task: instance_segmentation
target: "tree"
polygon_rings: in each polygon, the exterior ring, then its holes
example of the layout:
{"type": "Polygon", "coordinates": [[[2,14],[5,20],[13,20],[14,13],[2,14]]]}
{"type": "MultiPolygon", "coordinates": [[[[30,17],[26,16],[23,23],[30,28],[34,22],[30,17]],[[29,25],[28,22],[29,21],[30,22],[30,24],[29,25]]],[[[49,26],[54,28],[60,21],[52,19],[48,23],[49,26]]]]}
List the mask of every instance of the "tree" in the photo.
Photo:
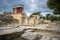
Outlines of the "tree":
{"type": "Polygon", "coordinates": [[[12,14],[12,12],[4,11],[3,14],[7,15],[8,14],[12,14]]]}
{"type": "Polygon", "coordinates": [[[42,15],[40,15],[40,19],[44,19],[44,21],[46,17],[42,15]]]}
{"type": "Polygon", "coordinates": [[[60,16],[60,0],[48,0],[47,3],[48,8],[52,9],[53,11],[54,9],[53,13],[57,15],[58,13],[60,16]]]}
{"type": "Polygon", "coordinates": [[[5,11],[4,10],[3,14],[7,14],[9,12],[5,11]]]}
{"type": "Polygon", "coordinates": [[[50,20],[51,16],[51,14],[47,14],[46,17],[47,20],[50,20]]]}
{"type": "Polygon", "coordinates": [[[57,17],[53,15],[50,17],[51,22],[52,21],[56,21],[57,19],[57,17]]]}
{"type": "Polygon", "coordinates": [[[40,15],[41,12],[34,12],[29,16],[32,17],[32,15],[40,15]]]}
{"type": "Polygon", "coordinates": [[[47,14],[46,17],[47,20],[55,21],[60,19],[59,17],[51,14],[47,14]]]}

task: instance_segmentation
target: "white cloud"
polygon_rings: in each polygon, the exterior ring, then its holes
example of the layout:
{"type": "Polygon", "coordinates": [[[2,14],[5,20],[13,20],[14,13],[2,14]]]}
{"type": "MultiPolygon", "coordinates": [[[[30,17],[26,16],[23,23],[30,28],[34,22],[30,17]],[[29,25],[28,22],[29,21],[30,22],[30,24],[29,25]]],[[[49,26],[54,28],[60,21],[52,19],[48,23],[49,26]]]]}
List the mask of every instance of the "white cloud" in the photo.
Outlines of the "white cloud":
{"type": "MultiPolygon", "coordinates": [[[[47,8],[46,2],[48,1],[46,0],[3,0],[3,4],[7,4],[6,5],[10,6],[10,9],[12,5],[16,5],[21,3],[22,4],[25,6],[24,11],[27,11],[25,12],[29,15],[33,12],[39,11],[44,12],[51,11],[47,8]]],[[[8,10],[10,10],[9,7],[8,10]]],[[[45,13],[42,14],[44,15],[45,13]]],[[[3,5],[3,6],[4,6],[5,5],[3,5]]]]}
{"type": "Polygon", "coordinates": [[[2,12],[0,12],[0,13],[4,13],[2,12]]]}
{"type": "Polygon", "coordinates": [[[28,17],[32,14],[26,11],[25,12],[28,16],[28,17]]]}
{"type": "Polygon", "coordinates": [[[38,11],[42,11],[42,15],[46,16],[45,15],[48,13],[46,12],[45,12],[47,7],[46,6],[46,0],[31,0],[26,2],[28,2],[28,7],[29,7],[27,11],[26,9],[26,13],[29,15],[33,12],[38,11]]]}
{"type": "Polygon", "coordinates": [[[35,0],[31,0],[32,3],[36,1],[35,0]]]}
{"type": "Polygon", "coordinates": [[[39,7],[35,4],[30,4],[30,6],[29,10],[33,11],[39,7]]]}
{"type": "Polygon", "coordinates": [[[48,13],[52,14],[52,12],[41,12],[41,15],[46,16],[46,14],[50,14],[48,13]]]}
{"type": "Polygon", "coordinates": [[[35,0],[30,0],[29,5],[28,3],[29,8],[28,11],[33,12],[37,9],[38,9],[38,4],[35,3],[35,0]]]}

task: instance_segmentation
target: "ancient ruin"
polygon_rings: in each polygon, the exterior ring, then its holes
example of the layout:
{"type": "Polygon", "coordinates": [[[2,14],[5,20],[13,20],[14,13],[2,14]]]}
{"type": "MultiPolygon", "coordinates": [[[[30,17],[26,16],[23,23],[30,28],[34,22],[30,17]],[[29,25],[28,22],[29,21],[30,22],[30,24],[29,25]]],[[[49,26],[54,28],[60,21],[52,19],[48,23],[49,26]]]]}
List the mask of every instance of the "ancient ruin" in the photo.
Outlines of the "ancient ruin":
{"type": "Polygon", "coordinates": [[[3,23],[1,24],[6,24],[6,27],[5,25],[3,26],[0,25],[1,26],[0,29],[0,40],[60,40],[60,26],[55,24],[57,24],[57,22],[52,22],[49,20],[40,19],[40,16],[38,15],[32,15],[32,17],[29,17],[25,14],[24,9],[24,5],[20,4],[18,5],[16,5],[12,6],[13,10],[13,12],[12,13],[8,12],[7,12],[2,15],[0,15],[0,19],[2,23],[3,20],[3,23]],[[7,18],[7,19],[6,20],[6,18],[7,18]],[[5,19],[5,20],[4,21],[4,19],[5,19]]]}

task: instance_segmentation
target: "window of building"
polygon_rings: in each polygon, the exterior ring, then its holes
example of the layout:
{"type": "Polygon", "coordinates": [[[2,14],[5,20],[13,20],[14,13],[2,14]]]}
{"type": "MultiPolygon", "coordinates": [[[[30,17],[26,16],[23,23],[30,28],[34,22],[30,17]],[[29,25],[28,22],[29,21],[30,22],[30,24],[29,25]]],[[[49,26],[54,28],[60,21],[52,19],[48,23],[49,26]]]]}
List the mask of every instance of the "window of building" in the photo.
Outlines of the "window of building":
{"type": "Polygon", "coordinates": [[[17,13],[21,13],[22,11],[22,7],[18,7],[20,8],[17,8],[17,13]]]}

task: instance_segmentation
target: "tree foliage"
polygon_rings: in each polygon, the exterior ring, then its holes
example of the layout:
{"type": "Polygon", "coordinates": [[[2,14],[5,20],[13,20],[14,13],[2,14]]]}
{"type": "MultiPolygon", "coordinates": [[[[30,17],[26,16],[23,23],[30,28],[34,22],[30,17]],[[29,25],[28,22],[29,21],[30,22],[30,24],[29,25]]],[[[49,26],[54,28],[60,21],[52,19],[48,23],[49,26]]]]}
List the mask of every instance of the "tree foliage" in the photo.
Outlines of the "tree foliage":
{"type": "Polygon", "coordinates": [[[56,21],[60,20],[60,16],[56,16],[51,14],[47,14],[46,17],[47,20],[56,21]]]}
{"type": "Polygon", "coordinates": [[[40,15],[41,12],[34,12],[30,15],[40,15]]]}
{"type": "Polygon", "coordinates": [[[40,15],[41,12],[34,12],[29,16],[32,17],[32,15],[40,15]]]}
{"type": "Polygon", "coordinates": [[[4,15],[8,14],[12,14],[12,12],[4,11],[3,13],[4,15]]]}
{"type": "Polygon", "coordinates": [[[53,13],[55,14],[59,14],[60,16],[60,0],[48,0],[47,4],[48,8],[52,9],[53,11],[54,9],[53,13]]]}
{"type": "Polygon", "coordinates": [[[47,20],[49,20],[51,16],[51,14],[47,14],[46,17],[47,20]]]}

